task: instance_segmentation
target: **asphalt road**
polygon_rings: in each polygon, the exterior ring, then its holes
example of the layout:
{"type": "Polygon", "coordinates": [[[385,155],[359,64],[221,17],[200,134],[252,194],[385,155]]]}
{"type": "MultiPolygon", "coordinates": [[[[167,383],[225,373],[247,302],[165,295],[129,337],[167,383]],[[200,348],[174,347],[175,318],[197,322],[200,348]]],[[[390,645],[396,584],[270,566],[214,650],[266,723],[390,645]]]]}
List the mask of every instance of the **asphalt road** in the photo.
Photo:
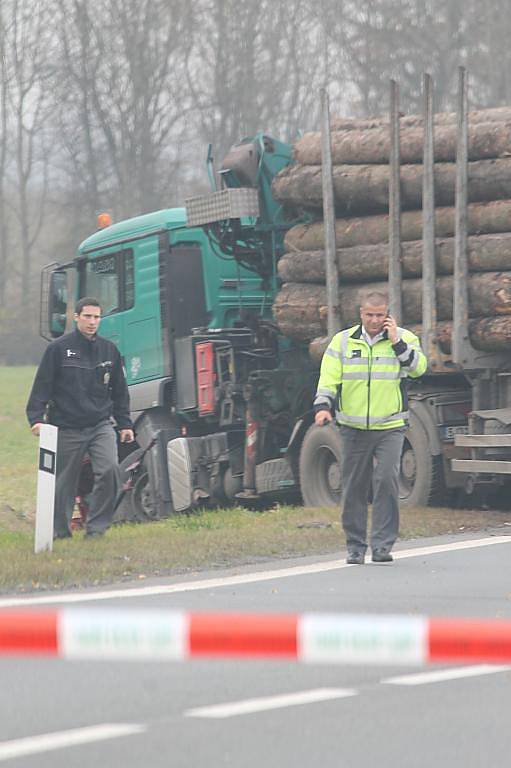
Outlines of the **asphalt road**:
{"type": "MultiPolygon", "coordinates": [[[[162,663],[72,662],[53,659],[0,659],[0,762],[14,766],[85,768],[89,766],[163,766],[173,768],[291,766],[408,768],[505,766],[509,763],[511,692],[511,667],[377,667],[310,665],[271,661],[198,661],[162,663]]],[[[77,595],[84,605],[185,609],[191,611],[336,612],[422,614],[433,616],[467,616],[511,618],[511,538],[485,546],[438,551],[433,547],[492,537],[487,534],[404,543],[397,548],[403,556],[391,565],[336,567],[331,558],[280,562],[232,571],[198,574],[185,580],[154,581],[140,590],[77,595]]],[[[0,597],[0,609],[13,603],[0,597]]]]}

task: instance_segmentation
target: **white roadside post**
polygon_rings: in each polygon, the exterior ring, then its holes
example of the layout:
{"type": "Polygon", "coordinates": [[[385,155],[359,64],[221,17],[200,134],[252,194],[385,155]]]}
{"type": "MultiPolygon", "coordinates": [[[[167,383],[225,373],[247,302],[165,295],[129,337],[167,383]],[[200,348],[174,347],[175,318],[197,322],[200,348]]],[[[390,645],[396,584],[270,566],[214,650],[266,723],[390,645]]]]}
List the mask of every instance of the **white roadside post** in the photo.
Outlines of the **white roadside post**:
{"type": "Polygon", "coordinates": [[[34,552],[52,551],[53,545],[53,530],[54,510],[58,428],[48,424],[44,424],[40,427],[38,478],[34,552]]]}

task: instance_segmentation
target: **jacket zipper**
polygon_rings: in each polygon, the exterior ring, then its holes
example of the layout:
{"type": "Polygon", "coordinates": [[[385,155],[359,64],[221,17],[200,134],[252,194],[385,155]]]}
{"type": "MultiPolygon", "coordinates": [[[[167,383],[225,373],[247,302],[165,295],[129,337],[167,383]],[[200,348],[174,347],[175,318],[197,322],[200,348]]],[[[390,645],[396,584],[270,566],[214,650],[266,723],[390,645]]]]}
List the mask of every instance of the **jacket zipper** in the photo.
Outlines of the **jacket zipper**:
{"type": "Polygon", "coordinates": [[[369,350],[368,361],[369,359],[368,372],[368,384],[367,411],[366,424],[366,428],[369,429],[370,407],[370,389],[371,381],[372,359],[372,346],[368,345],[369,350]]]}

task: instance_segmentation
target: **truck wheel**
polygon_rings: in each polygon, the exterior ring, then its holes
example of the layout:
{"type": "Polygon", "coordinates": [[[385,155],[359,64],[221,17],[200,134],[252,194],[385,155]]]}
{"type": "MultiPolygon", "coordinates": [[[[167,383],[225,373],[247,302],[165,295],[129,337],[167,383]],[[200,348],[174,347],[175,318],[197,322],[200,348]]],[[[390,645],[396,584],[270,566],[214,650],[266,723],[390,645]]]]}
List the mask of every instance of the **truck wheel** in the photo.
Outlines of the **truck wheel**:
{"type": "Polygon", "coordinates": [[[432,455],[426,431],[417,419],[411,416],[409,428],[406,432],[402,451],[399,481],[399,493],[401,506],[426,506],[440,501],[445,491],[441,456],[432,455]]]}
{"type": "Polygon", "coordinates": [[[336,507],[340,504],[342,492],[341,465],[342,448],[340,435],[336,425],[321,426],[313,425],[307,430],[301,447],[299,464],[300,486],[304,505],[312,507],[336,507]]]}

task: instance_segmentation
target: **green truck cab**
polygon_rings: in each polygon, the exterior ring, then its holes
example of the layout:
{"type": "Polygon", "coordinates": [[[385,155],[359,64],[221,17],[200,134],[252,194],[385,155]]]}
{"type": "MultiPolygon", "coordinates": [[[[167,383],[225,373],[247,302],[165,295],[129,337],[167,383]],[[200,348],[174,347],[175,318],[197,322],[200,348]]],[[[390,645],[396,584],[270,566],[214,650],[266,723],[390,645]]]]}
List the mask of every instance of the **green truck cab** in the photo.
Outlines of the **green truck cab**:
{"type": "Polygon", "coordinates": [[[188,207],[162,210],[103,227],[83,241],[71,263],[49,265],[43,272],[42,335],[53,339],[69,329],[75,300],[84,296],[95,296],[102,306],[101,335],[115,342],[123,357],[136,433],[136,453],[122,460],[123,473],[143,454],[143,466],[137,469],[135,486],[122,503],[119,514],[127,519],[157,518],[207,503],[246,502],[299,494],[295,425],[301,423],[300,435],[311,422],[311,404],[318,373],[304,350],[285,339],[272,321],[272,305],[278,286],[276,264],[283,250],[284,233],[291,224],[270,193],[273,176],[291,161],[291,147],[261,134],[232,148],[220,172],[223,188],[212,195],[186,202],[188,207]],[[295,447],[289,451],[292,433],[295,447]]]}

